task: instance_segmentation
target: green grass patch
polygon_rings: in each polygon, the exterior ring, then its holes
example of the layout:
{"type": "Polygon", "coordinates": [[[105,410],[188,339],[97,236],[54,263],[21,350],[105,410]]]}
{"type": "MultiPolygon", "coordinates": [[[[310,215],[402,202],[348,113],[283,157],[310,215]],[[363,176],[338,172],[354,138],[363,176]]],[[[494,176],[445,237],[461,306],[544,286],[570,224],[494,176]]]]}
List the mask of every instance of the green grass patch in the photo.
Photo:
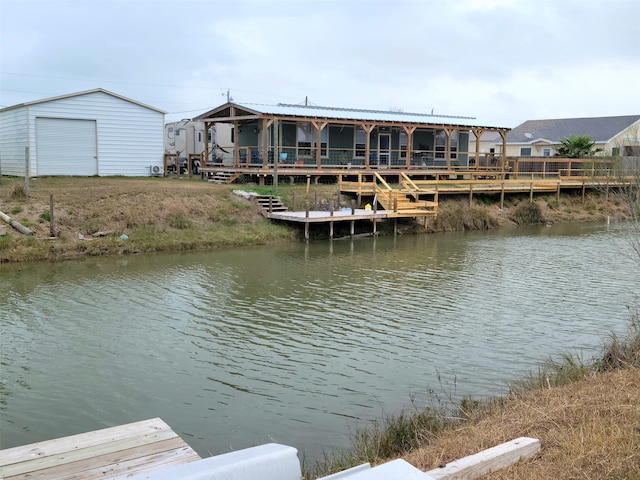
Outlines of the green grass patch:
{"type": "Polygon", "coordinates": [[[180,230],[184,230],[193,228],[193,223],[190,219],[185,216],[181,214],[176,214],[169,218],[169,225],[173,228],[180,230]]]}
{"type": "Polygon", "coordinates": [[[434,410],[430,407],[409,411],[403,410],[397,415],[386,416],[385,420],[372,422],[370,426],[357,429],[351,436],[350,447],[335,450],[324,454],[323,458],[314,462],[310,465],[302,464],[305,471],[304,478],[315,478],[319,476],[325,476],[351,467],[365,463],[377,464],[389,459],[396,458],[427,444],[437,433],[450,423],[443,411],[434,410]]]}

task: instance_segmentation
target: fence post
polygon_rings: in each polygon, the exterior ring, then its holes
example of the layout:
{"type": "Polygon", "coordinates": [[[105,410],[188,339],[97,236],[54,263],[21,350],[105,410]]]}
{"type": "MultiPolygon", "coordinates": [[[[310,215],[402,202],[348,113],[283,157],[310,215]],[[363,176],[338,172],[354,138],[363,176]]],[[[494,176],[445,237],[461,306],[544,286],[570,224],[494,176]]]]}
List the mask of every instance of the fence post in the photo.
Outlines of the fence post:
{"type": "Polygon", "coordinates": [[[50,194],[50,237],[56,237],[55,231],[54,218],[54,205],[53,194],[50,194]]]}
{"type": "Polygon", "coordinates": [[[26,147],[25,148],[25,194],[28,199],[29,197],[29,188],[30,166],[30,155],[29,146],[28,146],[26,147]]]}

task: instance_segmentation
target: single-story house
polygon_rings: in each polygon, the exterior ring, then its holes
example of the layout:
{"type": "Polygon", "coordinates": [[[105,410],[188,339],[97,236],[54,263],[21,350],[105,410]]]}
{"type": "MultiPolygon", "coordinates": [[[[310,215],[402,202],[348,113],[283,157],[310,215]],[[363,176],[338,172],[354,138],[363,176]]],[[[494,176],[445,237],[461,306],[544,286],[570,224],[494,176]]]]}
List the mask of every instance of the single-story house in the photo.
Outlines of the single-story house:
{"type": "MultiPolygon", "coordinates": [[[[557,147],[562,141],[571,136],[589,136],[595,143],[594,148],[602,150],[597,155],[606,156],[640,156],[640,115],[620,116],[534,120],[528,120],[514,128],[507,134],[506,151],[508,157],[550,157],[555,155],[557,147]]],[[[501,152],[501,145],[496,144],[496,151],[501,152]]]]}
{"type": "Polygon", "coordinates": [[[150,176],[154,169],[161,172],[163,164],[163,132],[165,112],[161,110],[99,88],[92,90],[24,103],[0,109],[0,164],[3,175],[28,176],[150,176]]]}
{"type": "Polygon", "coordinates": [[[207,130],[217,123],[233,124],[234,142],[234,168],[265,167],[272,163],[276,152],[281,163],[320,169],[343,166],[351,166],[361,169],[379,168],[402,169],[468,167],[477,163],[478,151],[469,151],[469,136],[471,131],[479,137],[485,131],[497,132],[505,141],[508,128],[491,126],[472,117],[453,116],[387,111],[285,104],[263,105],[229,102],[195,117],[194,120],[203,121],[207,130]]]}

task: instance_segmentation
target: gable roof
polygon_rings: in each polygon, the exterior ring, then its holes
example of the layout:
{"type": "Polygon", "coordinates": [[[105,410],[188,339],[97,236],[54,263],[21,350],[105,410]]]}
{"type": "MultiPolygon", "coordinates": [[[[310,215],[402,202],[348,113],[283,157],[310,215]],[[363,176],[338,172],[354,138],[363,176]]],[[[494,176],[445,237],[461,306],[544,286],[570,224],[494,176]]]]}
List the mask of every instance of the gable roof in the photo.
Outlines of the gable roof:
{"type": "Polygon", "coordinates": [[[528,120],[514,128],[507,134],[507,143],[521,143],[530,144],[541,140],[545,140],[551,143],[559,143],[571,135],[586,135],[597,143],[606,143],[610,141],[617,135],[634,124],[640,122],[640,115],[581,118],[534,120],[528,120]]]}
{"type": "Polygon", "coordinates": [[[58,100],[91,94],[100,92],[143,107],[164,114],[168,113],[159,109],[111,92],[101,88],[97,88],[95,89],[59,96],[22,103],[0,109],[0,112],[22,107],[34,105],[58,100]]]}
{"type": "Polygon", "coordinates": [[[444,115],[435,115],[431,114],[376,110],[318,106],[313,105],[280,104],[272,105],[233,102],[225,104],[195,117],[194,120],[201,121],[208,119],[231,117],[232,110],[239,116],[247,117],[263,115],[270,115],[292,117],[297,117],[301,119],[319,119],[323,118],[335,120],[364,121],[374,121],[394,123],[406,123],[457,126],[495,128],[508,128],[502,127],[490,126],[479,121],[475,117],[444,115]]]}

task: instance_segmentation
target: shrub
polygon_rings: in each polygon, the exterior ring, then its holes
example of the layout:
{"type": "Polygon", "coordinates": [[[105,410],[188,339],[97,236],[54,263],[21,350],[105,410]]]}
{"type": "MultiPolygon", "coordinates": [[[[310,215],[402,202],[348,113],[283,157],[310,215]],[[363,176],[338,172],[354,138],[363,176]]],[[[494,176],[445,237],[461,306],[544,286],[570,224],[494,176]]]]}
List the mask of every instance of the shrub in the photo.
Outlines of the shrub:
{"type": "Polygon", "coordinates": [[[21,183],[19,183],[14,185],[12,190],[11,193],[11,198],[16,199],[26,199],[27,195],[25,186],[21,183]]]}
{"type": "Polygon", "coordinates": [[[628,332],[626,336],[622,338],[615,334],[611,334],[609,342],[604,345],[603,353],[602,357],[595,362],[595,369],[599,372],[631,367],[640,367],[640,310],[637,304],[631,314],[631,320],[628,332]]]}
{"type": "Polygon", "coordinates": [[[486,230],[497,227],[499,223],[497,218],[491,213],[489,209],[480,207],[468,207],[464,205],[458,204],[451,208],[441,209],[438,214],[435,221],[435,229],[442,231],[482,230],[486,230]]]}
{"type": "Polygon", "coordinates": [[[545,223],[540,206],[535,202],[533,203],[524,203],[517,206],[514,210],[510,219],[519,225],[528,225],[541,224],[545,223]]]}

